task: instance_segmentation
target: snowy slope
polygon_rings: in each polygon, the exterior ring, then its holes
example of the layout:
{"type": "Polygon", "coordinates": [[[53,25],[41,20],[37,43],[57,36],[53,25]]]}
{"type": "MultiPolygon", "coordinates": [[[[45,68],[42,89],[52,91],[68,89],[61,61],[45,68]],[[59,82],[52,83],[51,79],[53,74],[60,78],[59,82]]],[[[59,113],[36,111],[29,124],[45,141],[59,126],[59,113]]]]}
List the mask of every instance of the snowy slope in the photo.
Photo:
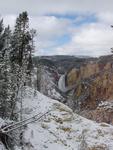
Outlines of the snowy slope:
{"type": "Polygon", "coordinates": [[[41,112],[41,113],[45,113],[49,110],[51,110],[49,114],[48,114],[39,121],[35,122],[32,123],[27,126],[24,133],[24,149],[27,150],[80,150],[113,150],[113,127],[109,125],[104,123],[98,124],[97,123],[84,118],[78,115],[73,113],[72,110],[63,104],[49,98],[32,89],[28,88],[27,88],[25,93],[23,105],[24,107],[23,114],[24,112],[24,118],[29,118],[29,117],[41,112]]]}
{"type": "Polygon", "coordinates": [[[40,92],[48,96],[49,97],[53,98],[54,99],[61,100],[63,98],[57,90],[57,84],[55,83],[56,79],[55,79],[53,74],[54,70],[53,68],[49,68],[45,66],[43,66],[41,70],[41,79],[40,92]]]}
{"type": "Polygon", "coordinates": [[[62,101],[60,100],[64,101],[65,99],[64,95],[61,95],[63,94],[59,91],[57,83],[59,78],[59,75],[57,71],[56,67],[53,66],[51,67],[46,66],[46,64],[43,65],[39,65],[42,67],[38,68],[38,73],[36,72],[34,72],[35,76],[35,80],[33,76],[33,79],[34,80],[33,83],[38,90],[45,95],[53,99],[55,99],[59,101],[62,101]],[[38,81],[38,89],[36,84],[37,83],[37,79],[38,81]]]}

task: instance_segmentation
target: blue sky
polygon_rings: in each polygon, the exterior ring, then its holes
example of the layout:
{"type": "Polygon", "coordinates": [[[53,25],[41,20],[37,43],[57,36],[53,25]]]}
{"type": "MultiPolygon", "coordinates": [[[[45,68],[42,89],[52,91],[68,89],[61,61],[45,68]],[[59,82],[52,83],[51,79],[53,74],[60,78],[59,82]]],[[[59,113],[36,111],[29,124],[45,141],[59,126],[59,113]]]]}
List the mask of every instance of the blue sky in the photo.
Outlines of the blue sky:
{"type": "Polygon", "coordinates": [[[84,55],[97,56],[110,54],[110,49],[113,44],[113,31],[110,27],[111,24],[113,24],[113,11],[112,7],[113,5],[113,0],[56,0],[38,0],[34,1],[30,0],[8,0],[10,1],[4,0],[4,1],[0,0],[0,13],[4,18],[4,25],[10,24],[13,29],[15,20],[18,14],[23,11],[28,11],[30,19],[30,27],[37,29],[37,37],[35,38],[36,50],[35,54],[40,55],[84,55]]]}

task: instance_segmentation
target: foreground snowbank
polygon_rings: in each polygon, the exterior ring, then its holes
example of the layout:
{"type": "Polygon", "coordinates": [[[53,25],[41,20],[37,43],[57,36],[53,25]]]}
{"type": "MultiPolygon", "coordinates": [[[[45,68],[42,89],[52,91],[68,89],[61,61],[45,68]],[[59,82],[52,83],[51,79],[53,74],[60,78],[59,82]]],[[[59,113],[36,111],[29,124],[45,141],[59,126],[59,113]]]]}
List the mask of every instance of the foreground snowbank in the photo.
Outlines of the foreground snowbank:
{"type": "Polygon", "coordinates": [[[34,89],[27,88],[25,93],[23,105],[24,107],[23,113],[24,111],[24,117],[27,118],[41,112],[42,113],[44,113],[51,109],[51,112],[40,120],[41,121],[34,122],[28,125],[25,131],[24,136],[24,142],[25,150],[46,150],[44,149],[53,150],[105,150],[112,150],[113,148],[113,127],[109,125],[104,123],[98,124],[94,122],[84,118],[78,115],[73,113],[72,110],[63,104],[58,102],[43,95],[38,92],[33,90],[34,89]]]}

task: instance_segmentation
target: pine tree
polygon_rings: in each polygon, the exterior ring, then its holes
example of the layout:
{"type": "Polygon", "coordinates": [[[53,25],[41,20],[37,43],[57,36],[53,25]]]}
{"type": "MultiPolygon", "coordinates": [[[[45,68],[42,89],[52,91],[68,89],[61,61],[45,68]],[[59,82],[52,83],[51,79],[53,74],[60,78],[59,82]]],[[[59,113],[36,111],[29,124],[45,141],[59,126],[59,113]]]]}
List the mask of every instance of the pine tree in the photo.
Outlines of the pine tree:
{"type": "MultiPolygon", "coordinates": [[[[11,43],[12,49],[10,55],[11,61],[12,63],[17,65],[19,69],[19,74],[22,70],[24,72],[21,74],[26,74],[26,75],[30,73],[32,66],[31,68],[32,60],[32,53],[33,49],[32,40],[32,35],[29,28],[29,21],[27,12],[24,12],[20,14],[16,21],[15,29],[13,34],[11,43]]],[[[20,77],[21,79],[21,76],[20,77]]]]}
{"type": "Polygon", "coordinates": [[[4,19],[0,20],[0,53],[2,49],[4,44],[3,40],[2,36],[3,38],[3,33],[4,29],[3,24],[3,20],[4,19]]]}
{"type": "Polygon", "coordinates": [[[27,61],[28,59],[31,51],[31,47],[30,42],[32,40],[31,37],[29,29],[29,21],[28,17],[27,12],[22,12],[24,13],[20,14],[16,21],[15,29],[13,34],[11,43],[12,45],[11,58],[12,62],[18,63],[17,64],[21,67],[26,59],[27,61]]]}
{"type": "Polygon", "coordinates": [[[30,52],[28,60],[27,72],[27,76],[28,80],[27,78],[27,84],[32,87],[33,85],[32,86],[33,80],[32,82],[33,78],[32,80],[33,70],[33,62],[32,58],[34,57],[32,57],[35,50],[35,45],[34,47],[35,43],[34,45],[34,39],[36,35],[36,30],[35,29],[31,29],[30,31],[31,39],[30,43],[31,47],[30,48],[30,52]]]}
{"type": "Polygon", "coordinates": [[[1,117],[5,118],[7,117],[11,119],[15,119],[16,115],[15,114],[15,110],[17,102],[18,101],[20,101],[21,106],[20,110],[21,110],[20,118],[22,121],[22,92],[25,84],[29,82],[26,80],[30,81],[32,69],[33,68],[32,61],[32,54],[34,50],[34,37],[36,33],[36,31],[34,30],[30,30],[29,27],[29,20],[27,12],[22,12],[16,20],[16,24],[13,33],[11,33],[10,27],[4,28],[3,22],[3,18],[0,22],[0,113],[1,117]]]}
{"type": "Polygon", "coordinates": [[[29,28],[29,20],[27,12],[24,12],[19,15],[20,16],[16,19],[16,23],[14,31],[12,36],[11,45],[11,50],[10,54],[11,66],[14,77],[13,81],[12,82],[15,88],[14,87],[15,91],[12,93],[16,93],[16,95],[14,95],[14,98],[15,102],[18,101],[17,96],[18,98],[18,93],[20,93],[20,101],[19,99],[21,106],[20,110],[21,108],[20,120],[22,120],[22,93],[25,83],[26,85],[26,80],[28,80],[28,73],[29,75],[31,71],[32,57],[33,46],[32,41],[33,40],[32,35],[29,28]]]}
{"type": "Polygon", "coordinates": [[[2,118],[4,116],[3,111],[4,113],[4,100],[5,98],[4,97],[5,93],[4,95],[5,92],[3,87],[4,87],[3,81],[4,82],[3,67],[3,61],[4,57],[3,59],[3,53],[2,52],[4,43],[3,40],[3,34],[4,30],[3,23],[3,18],[0,22],[0,111],[1,113],[0,114],[2,118]]]}
{"type": "MultiPolygon", "coordinates": [[[[29,25],[29,20],[27,12],[24,12],[19,15],[20,16],[16,19],[16,23],[14,31],[12,36],[11,45],[11,50],[10,54],[11,66],[14,77],[13,81],[12,79],[12,85],[14,86],[13,90],[14,89],[13,93],[14,93],[13,99],[13,103],[14,105],[12,109],[12,115],[10,116],[13,116],[15,107],[16,106],[16,102],[19,101],[20,103],[20,116],[19,118],[21,122],[23,119],[23,113],[22,115],[23,107],[23,97],[24,85],[26,84],[26,80],[28,80],[28,76],[31,72],[32,57],[33,45],[33,39],[34,35],[33,32],[30,32],[29,25]],[[18,97],[18,93],[19,95],[19,100],[18,97]]],[[[21,135],[20,140],[22,145],[22,137],[23,139],[22,132],[22,128],[21,131],[21,135]]]]}
{"type": "Polygon", "coordinates": [[[4,56],[7,52],[7,56],[9,59],[10,48],[11,34],[10,26],[8,24],[8,28],[7,26],[4,30],[4,32],[2,36],[3,40],[3,45],[2,52],[3,58],[4,56]]]}
{"type": "Polygon", "coordinates": [[[30,32],[31,39],[30,44],[31,45],[30,48],[30,54],[28,60],[28,73],[30,74],[33,66],[31,65],[33,65],[32,54],[33,54],[35,49],[34,44],[34,38],[36,35],[36,30],[35,29],[31,29],[30,32]]]}
{"type": "Polygon", "coordinates": [[[2,27],[0,27],[2,29],[1,32],[1,36],[0,34],[1,40],[1,46],[2,44],[0,51],[1,56],[0,59],[0,111],[1,117],[5,118],[10,116],[11,108],[11,104],[10,106],[11,100],[11,93],[10,82],[11,84],[10,75],[10,63],[9,59],[10,43],[10,33],[11,33],[9,25],[8,27],[4,29],[3,26],[3,21],[2,19],[2,24],[1,22],[2,27]]]}

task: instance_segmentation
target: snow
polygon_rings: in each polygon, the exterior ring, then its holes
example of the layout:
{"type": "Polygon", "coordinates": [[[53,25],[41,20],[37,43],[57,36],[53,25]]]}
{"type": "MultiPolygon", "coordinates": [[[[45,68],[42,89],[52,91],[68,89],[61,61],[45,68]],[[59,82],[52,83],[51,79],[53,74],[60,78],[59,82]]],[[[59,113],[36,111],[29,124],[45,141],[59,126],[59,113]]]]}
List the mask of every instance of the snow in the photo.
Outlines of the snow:
{"type": "Polygon", "coordinates": [[[4,121],[1,117],[0,120],[0,129],[2,125],[3,126],[4,125],[4,121]]]}
{"type": "Polygon", "coordinates": [[[98,108],[102,107],[106,109],[113,109],[113,101],[101,101],[101,103],[99,103],[98,108]]]}
{"type": "MultiPolygon", "coordinates": [[[[24,145],[24,150],[77,150],[90,150],[95,148],[95,150],[112,150],[113,148],[113,126],[105,123],[101,123],[99,124],[93,121],[92,121],[80,116],[72,111],[69,107],[53,99],[47,97],[32,88],[26,87],[25,90],[23,97],[23,118],[27,119],[35,115],[40,113],[43,114],[46,112],[50,111],[49,113],[44,116],[39,120],[33,122],[27,125],[24,129],[24,135],[23,139],[24,145]]],[[[2,126],[5,122],[5,121],[0,118],[0,126],[2,126]]],[[[0,143],[0,150],[5,150],[2,143],[0,143]]],[[[17,146],[14,150],[21,150],[21,148],[17,146]]]]}
{"type": "Polygon", "coordinates": [[[6,150],[2,143],[0,141],[0,150],[6,150]]]}
{"type": "Polygon", "coordinates": [[[90,148],[97,147],[101,147],[104,149],[112,150],[113,148],[113,126],[103,123],[99,124],[93,121],[84,118],[74,113],[73,112],[69,107],[55,100],[51,99],[36,91],[30,88],[26,88],[26,90],[23,103],[24,108],[23,112],[24,114],[24,118],[29,118],[29,117],[34,115],[35,114],[48,112],[46,111],[51,110],[51,112],[45,116],[39,121],[34,122],[28,125],[24,133],[25,150],[56,150],[86,150],[90,148]]]}
{"type": "Polygon", "coordinates": [[[41,68],[41,72],[40,87],[40,92],[46,95],[47,96],[57,100],[61,100],[62,99],[63,100],[64,99],[62,95],[57,91],[57,85],[56,80],[54,76],[54,72],[57,70],[50,68],[46,67],[48,66],[44,66],[41,68]]]}

